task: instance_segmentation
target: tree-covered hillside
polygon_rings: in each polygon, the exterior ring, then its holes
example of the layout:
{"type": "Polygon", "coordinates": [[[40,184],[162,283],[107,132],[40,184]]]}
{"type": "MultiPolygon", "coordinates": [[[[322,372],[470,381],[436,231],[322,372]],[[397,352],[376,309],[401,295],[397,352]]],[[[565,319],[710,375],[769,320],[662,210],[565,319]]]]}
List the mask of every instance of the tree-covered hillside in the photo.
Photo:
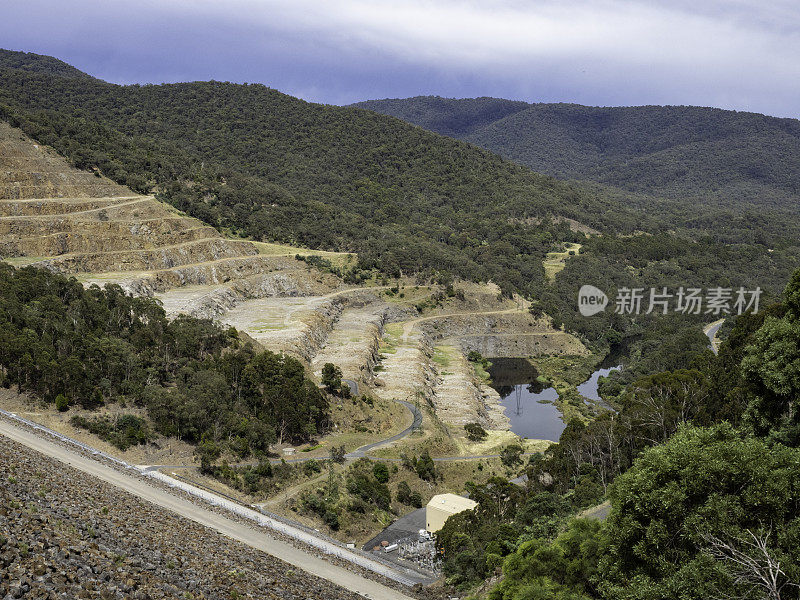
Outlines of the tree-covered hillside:
{"type": "Polygon", "coordinates": [[[392,99],[368,101],[357,103],[354,106],[393,116],[443,135],[463,139],[493,123],[530,107],[529,103],[488,97],[460,99],[448,99],[432,96],[404,99],[392,99]]]}
{"type": "MultiPolygon", "coordinates": [[[[577,289],[584,284],[641,286],[760,287],[777,293],[798,262],[800,229],[795,209],[768,210],[761,206],[662,198],[587,183],[571,184],[537,173],[490,152],[368,110],[311,104],[260,85],[201,82],[165,85],[119,86],[92,79],[70,79],[49,74],[50,61],[44,61],[41,72],[0,67],[0,116],[71,159],[79,168],[94,168],[140,192],[156,191],[162,199],[214,226],[255,238],[358,253],[360,270],[378,269],[389,275],[416,273],[497,282],[505,292],[518,291],[535,299],[537,310],[544,310],[600,350],[621,338],[636,336],[669,348],[668,336],[682,349],[703,339],[683,333],[686,326],[696,333],[703,315],[677,319],[668,329],[657,325],[665,320],[605,314],[589,320],[578,316],[575,305],[577,289]],[[544,281],[544,254],[574,240],[585,246],[551,286],[544,281]],[[570,217],[603,233],[602,237],[588,238],[557,217],[570,217]]],[[[521,115],[520,106],[490,99],[464,103],[462,111],[483,122],[502,114],[521,115]]],[[[673,365],[682,354],[671,353],[668,357],[673,365]]],[[[465,127],[453,120],[451,130],[465,127]]]]}
{"type": "Polygon", "coordinates": [[[367,111],[308,103],[262,86],[212,82],[151,86],[119,86],[95,80],[71,79],[16,69],[0,69],[0,114],[43,143],[51,145],[82,168],[98,167],[107,175],[140,191],[159,190],[167,201],[208,222],[255,238],[358,252],[364,267],[376,266],[389,273],[446,270],[469,279],[494,280],[507,289],[531,290],[531,284],[543,280],[542,257],[557,241],[574,238],[567,225],[550,223],[550,215],[570,217],[602,230],[632,231],[642,226],[639,217],[618,202],[532,172],[485,150],[367,111]]]}
{"type": "Polygon", "coordinates": [[[769,117],[759,114],[689,106],[591,107],[572,104],[531,104],[521,108],[520,103],[488,98],[462,100],[431,97],[361,102],[357,106],[397,117],[439,133],[456,137],[498,153],[536,171],[565,179],[579,179],[618,187],[629,191],[663,197],[776,206],[795,204],[800,190],[800,173],[796,167],[800,149],[800,120],[769,117]],[[497,113],[493,121],[486,117],[497,113]]]}
{"type": "Polygon", "coordinates": [[[50,56],[36,54],[19,51],[0,50],[0,68],[8,68],[31,72],[44,73],[60,77],[86,79],[92,79],[91,76],[60,60],[50,56]]]}
{"type": "MultiPolygon", "coordinates": [[[[112,402],[144,409],[155,431],[194,443],[217,444],[243,457],[253,454],[264,454],[275,441],[306,441],[329,426],[328,400],[306,375],[302,364],[294,358],[258,350],[238,338],[236,331],[206,320],[185,316],[170,321],[156,299],[127,296],[119,286],[85,288],[77,281],[32,266],[19,270],[0,262],[0,387],[16,387],[65,411],[74,405],[91,410],[112,402]]],[[[130,414],[120,422],[79,418],[75,424],[88,428],[121,447],[148,441],[148,424],[130,414]]]]}

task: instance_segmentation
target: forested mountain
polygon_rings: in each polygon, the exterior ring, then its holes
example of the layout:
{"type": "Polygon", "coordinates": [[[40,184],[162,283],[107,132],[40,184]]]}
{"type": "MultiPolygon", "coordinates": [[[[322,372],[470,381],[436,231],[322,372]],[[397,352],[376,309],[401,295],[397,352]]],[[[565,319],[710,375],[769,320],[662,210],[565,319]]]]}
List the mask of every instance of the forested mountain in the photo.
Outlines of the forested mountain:
{"type": "Polygon", "coordinates": [[[570,104],[527,104],[491,98],[449,99],[434,97],[410,98],[361,102],[355,106],[394,116],[436,132],[473,143],[540,172],[564,179],[579,179],[618,187],[629,191],[671,198],[712,200],[726,204],[742,203],[777,206],[796,203],[800,188],[800,173],[796,167],[800,149],[800,121],[751,113],[687,106],[593,107],[570,104]]]}
{"type": "MultiPolygon", "coordinates": [[[[609,313],[585,320],[574,310],[578,288],[587,281],[602,286],[759,286],[774,293],[780,290],[798,262],[800,229],[796,206],[768,209],[761,205],[657,197],[586,182],[567,183],[532,171],[487,150],[413,126],[398,119],[362,109],[311,104],[260,85],[207,82],[122,87],[95,79],[52,76],[55,59],[27,57],[26,69],[0,68],[0,116],[42,143],[53,147],[81,168],[94,169],[140,192],[157,192],[161,199],[217,227],[255,238],[358,253],[361,272],[377,268],[389,276],[412,273],[497,282],[505,292],[518,291],[533,298],[539,308],[601,348],[628,336],[638,336],[663,349],[653,369],[684,367],[684,349],[704,342],[697,329],[703,315],[669,321],[609,313]],[[542,258],[569,240],[585,244],[552,286],[545,281],[542,258]],[[570,217],[603,233],[590,239],[557,218],[570,217]]],[[[532,109],[492,98],[460,103],[461,115],[490,126],[527,113],[532,109]]],[[[462,117],[452,119],[434,103],[429,122],[447,122],[450,132],[470,129],[462,117]]],[[[621,123],[617,144],[635,146],[621,123]]],[[[576,153],[592,145],[575,142],[576,153]]]]}
{"type": "Polygon", "coordinates": [[[396,119],[357,109],[311,104],[260,85],[239,85],[215,82],[138,86],[119,86],[92,79],[70,79],[51,75],[48,61],[41,72],[0,68],[0,114],[30,135],[66,155],[80,168],[98,167],[108,176],[139,191],[159,190],[167,201],[206,221],[256,238],[358,252],[364,267],[377,266],[389,273],[444,270],[472,279],[493,280],[509,289],[530,289],[530,284],[542,280],[541,258],[557,241],[574,237],[566,225],[548,222],[551,215],[574,218],[600,230],[632,231],[645,226],[637,215],[616,201],[534,173],[485,150],[408,125],[396,119]]]}
{"type": "Polygon", "coordinates": [[[8,68],[31,72],[42,73],[60,77],[83,79],[93,79],[91,76],[64,62],[54,57],[19,51],[4,50],[0,50],[0,68],[8,68]]]}
{"type": "Polygon", "coordinates": [[[357,103],[353,105],[380,113],[393,116],[443,135],[464,139],[485,127],[530,107],[529,103],[488,97],[460,99],[448,99],[432,96],[421,96],[416,98],[376,100],[357,103]]]}
{"type": "MultiPolygon", "coordinates": [[[[754,597],[757,577],[730,567],[729,556],[784,565],[771,579],[787,598],[798,599],[800,514],[797,468],[799,457],[800,270],[774,302],[800,260],[796,121],[694,108],[591,109],[565,105],[527,105],[488,98],[458,102],[430,99],[394,102],[398,115],[474,142],[504,140],[543,171],[578,180],[569,184],[472,145],[361,108],[314,105],[261,86],[206,82],[151,86],[120,86],[73,75],[53,58],[0,52],[0,117],[82,166],[143,192],[149,192],[222,229],[253,237],[358,252],[360,270],[380,269],[388,276],[410,273],[489,280],[530,297],[534,314],[545,312],[600,354],[617,344],[629,347],[624,370],[600,383],[604,398],[615,408],[587,422],[570,421],[556,445],[527,459],[525,488],[494,475],[483,485],[467,484],[479,507],[447,521],[437,538],[448,583],[469,590],[503,570],[503,579],[486,596],[493,600],[532,598],[592,599],[754,597]],[[575,308],[579,287],[597,284],[613,299],[617,290],[657,290],[763,288],[761,311],[738,317],[716,356],[700,326],[725,315],[718,312],[606,312],[584,319],[575,308]],[[544,280],[542,258],[568,240],[582,244],[551,283],[544,280]],[[613,500],[609,521],[564,520],[605,497],[613,500]],[[599,236],[574,231],[556,217],[570,217],[599,230],[599,236]]],[[[132,402],[158,432],[196,443],[205,468],[223,449],[241,456],[263,455],[276,440],[305,441],[330,427],[329,404],[295,359],[257,350],[214,322],[186,317],[170,320],[155,300],[126,296],[118,286],[83,288],[78,282],[35,268],[0,267],[0,385],[14,385],[67,409],[73,403],[92,408],[107,402],[132,402]]],[[[72,421],[122,447],[149,439],[150,423],[134,413],[114,421],[81,417],[72,421]]],[[[348,481],[347,492],[384,510],[392,492],[367,470],[348,481]]],[[[319,495],[302,495],[303,508],[333,521],[319,495]]],[[[507,446],[502,464],[519,473],[522,450],[507,446]]]]}

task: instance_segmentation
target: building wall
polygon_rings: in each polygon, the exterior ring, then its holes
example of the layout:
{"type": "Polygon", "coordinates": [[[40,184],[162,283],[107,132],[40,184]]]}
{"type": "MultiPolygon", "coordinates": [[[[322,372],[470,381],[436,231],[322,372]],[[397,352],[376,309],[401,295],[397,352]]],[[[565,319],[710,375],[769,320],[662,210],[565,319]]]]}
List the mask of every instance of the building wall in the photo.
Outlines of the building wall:
{"type": "Polygon", "coordinates": [[[434,506],[428,506],[426,510],[426,528],[429,533],[433,533],[441,529],[446,521],[453,513],[446,511],[434,506]]]}

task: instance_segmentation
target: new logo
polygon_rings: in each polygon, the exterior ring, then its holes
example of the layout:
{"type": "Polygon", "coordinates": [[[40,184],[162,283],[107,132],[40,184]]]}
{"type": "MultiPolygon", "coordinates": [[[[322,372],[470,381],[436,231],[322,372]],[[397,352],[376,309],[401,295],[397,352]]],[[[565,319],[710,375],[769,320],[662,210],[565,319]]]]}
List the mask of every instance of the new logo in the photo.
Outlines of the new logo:
{"type": "Polygon", "coordinates": [[[583,285],[580,289],[578,295],[578,308],[581,315],[588,317],[603,311],[608,303],[608,297],[603,291],[591,285],[583,285]]]}

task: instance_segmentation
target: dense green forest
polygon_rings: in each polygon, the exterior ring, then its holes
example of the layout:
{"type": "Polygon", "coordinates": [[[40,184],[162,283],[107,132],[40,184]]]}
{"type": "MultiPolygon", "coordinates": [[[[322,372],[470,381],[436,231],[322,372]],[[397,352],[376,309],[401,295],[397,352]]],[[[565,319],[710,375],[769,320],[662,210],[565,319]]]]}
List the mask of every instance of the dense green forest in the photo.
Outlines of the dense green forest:
{"type": "Polygon", "coordinates": [[[141,192],[157,189],[165,200],[207,222],[254,238],[357,252],[364,268],[378,267],[391,274],[445,270],[466,278],[500,283],[504,290],[529,290],[544,277],[540,258],[558,242],[576,237],[565,224],[550,222],[551,215],[574,218],[596,228],[631,232],[642,226],[640,216],[618,202],[535,173],[484,150],[369,111],[308,103],[263,86],[208,82],[167,85],[119,86],[96,80],[59,77],[48,72],[0,68],[0,116],[41,142],[52,146],[82,168],[98,167],[108,176],[141,192]]]}
{"type": "Polygon", "coordinates": [[[561,178],[596,182],[658,197],[696,200],[701,203],[771,207],[793,205],[800,191],[800,175],[796,168],[796,158],[800,150],[800,121],[757,114],[689,106],[591,107],[572,104],[530,104],[492,98],[450,99],[435,97],[412,98],[361,102],[357,106],[397,117],[430,130],[473,143],[540,172],[561,178]]]}
{"type": "Polygon", "coordinates": [[[497,478],[469,490],[480,506],[448,520],[437,542],[445,557],[444,568],[451,584],[470,588],[503,566],[504,580],[488,594],[494,600],[541,598],[629,600],[651,598],[704,599],[718,597],[786,599],[800,597],[800,419],[797,408],[800,386],[796,367],[800,358],[800,274],[798,270],[787,286],[782,301],[736,319],[733,329],[716,356],[708,350],[696,353],[690,367],[639,377],[618,396],[616,412],[608,412],[588,424],[571,421],[555,446],[531,458],[525,469],[529,484],[524,489],[497,478]],[[605,496],[611,499],[611,514],[606,522],[568,518],[578,510],[595,503],[605,496]]]}
{"type": "Polygon", "coordinates": [[[673,294],[681,287],[712,288],[718,286],[735,290],[742,287],[748,290],[762,289],[761,308],[777,297],[777,293],[800,262],[800,248],[791,244],[770,253],[761,245],[740,243],[723,245],[709,237],[691,240],[667,234],[629,236],[593,236],[586,240],[579,256],[570,259],[553,284],[541,287],[534,300],[534,310],[540,310],[552,316],[555,322],[579,333],[593,345],[607,348],[626,340],[628,348],[625,372],[614,377],[629,382],[644,374],[689,367],[696,353],[706,348],[707,340],[702,333],[702,325],[717,319],[703,308],[699,314],[677,314],[673,297],[668,314],[645,314],[647,301],[643,302],[641,314],[615,314],[614,301],[617,290],[624,288],[666,289],[673,294]],[[612,305],[602,313],[586,319],[575,310],[579,287],[588,283],[605,290],[612,305]]]}
{"type": "MultiPolygon", "coordinates": [[[[111,178],[142,192],[156,190],[161,198],[213,225],[254,238],[358,252],[360,269],[379,269],[390,275],[443,272],[478,281],[495,281],[504,292],[518,291],[538,300],[537,306],[602,351],[621,338],[650,337],[654,346],[674,337],[673,346],[703,341],[686,330],[698,326],[700,319],[619,318],[609,314],[589,320],[576,316],[575,295],[582,282],[609,288],[619,284],[709,286],[759,287],[777,293],[799,260],[800,220],[777,209],[654,197],[589,183],[568,184],[535,173],[489,152],[366,110],[311,104],[261,86],[211,82],[152,86],[119,86],[92,79],[54,75],[53,59],[43,60],[40,72],[32,55],[25,55],[26,69],[0,68],[0,115],[36,139],[57,149],[81,168],[98,167],[111,178]],[[541,260],[545,253],[573,240],[585,245],[552,286],[544,282],[541,260]],[[569,217],[602,232],[603,237],[589,237],[550,217],[569,217]]],[[[481,99],[460,106],[463,119],[488,123],[503,115],[520,114],[520,103],[481,99]]],[[[15,53],[0,52],[12,66],[22,61],[15,53]]],[[[448,126],[454,131],[467,125],[457,119],[448,126]]]]}
{"type": "MultiPolygon", "coordinates": [[[[295,359],[265,351],[260,352],[240,341],[234,329],[224,329],[211,321],[182,316],[170,322],[156,300],[128,296],[117,286],[84,288],[78,281],[32,267],[16,270],[5,263],[0,264],[0,385],[14,386],[64,410],[76,405],[89,410],[111,403],[145,409],[155,431],[193,443],[206,442],[243,456],[267,453],[271,444],[282,440],[301,441],[310,439],[328,427],[327,399],[306,376],[302,364],[295,359]]],[[[122,447],[149,440],[147,424],[128,415],[120,422],[84,418],[75,422],[122,447]]]]}
{"type": "Polygon", "coordinates": [[[51,56],[42,55],[18,51],[2,50],[0,53],[0,68],[7,68],[40,73],[46,73],[50,75],[69,78],[88,79],[93,79],[91,76],[68,64],[51,56]]]}

